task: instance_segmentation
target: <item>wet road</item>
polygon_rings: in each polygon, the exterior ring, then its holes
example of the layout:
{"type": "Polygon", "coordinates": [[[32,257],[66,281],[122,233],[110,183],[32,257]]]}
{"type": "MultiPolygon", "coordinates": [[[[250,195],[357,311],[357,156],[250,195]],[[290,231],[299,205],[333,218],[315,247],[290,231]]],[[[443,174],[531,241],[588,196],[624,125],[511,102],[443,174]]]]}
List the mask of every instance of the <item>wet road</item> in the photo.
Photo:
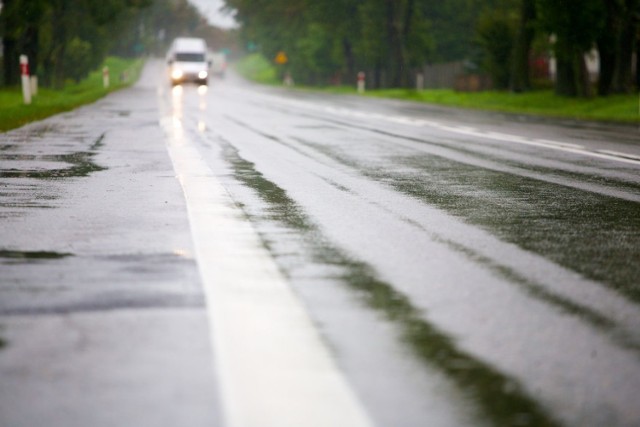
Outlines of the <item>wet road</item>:
{"type": "MultiPolygon", "coordinates": [[[[295,425],[307,417],[307,425],[447,426],[640,426],[640,216],[640,134],[637,128],[548,122],[498,114],[471,113],[407,103],[253,87],[231,79],[211,82],[208,90],[191,86],[171,88],[162,80],[161,64],[151,63],[135,96],[146,96],[144,118],[118,118],[133,130],[142,124],[163,128],[154,149],[167,150],[185,197],[200,279],[191,265],[173,268],[171,263],[194,261],[190,256],[160,258],[144,266],[165,266],[151,282],[166,282],[161,300],[154,292],[154,306],[188,308],[202,316],[202,296],[192,285],[204,286],[213,355],[198,349],[199,358],[214,358],[220,395],[206,394],[223,411],[229,426],[295,425]],[[170,284],[183,283],[179,293],[170,284]],[[331,409],[338,420],[324,415],[331,409]]],[[[175,202],[173,224],[182,239],[187,214],[170,183],[165,197],[175,202]]],[[[102,155],[88,173],[98,177],[106,159],[102,155]]],[[[138,306],[148,304],[149,294],[138,288],[138,306]]],[[[190,242],[176,245],[190,253],[190,242]]]]}
{"type": "Polygon", "coordinates": [[[193,87],[163,88],[160,97],[166,117],[181,123],[180,135],[193,144],[252,223],[312,317],[364,407],[377,425],[478,425],[590,425],[639,425],[640,358],[640,157],[639,132],[634,128],[556,124],[494,114],[472,114],[411,104],[242,87],[229,81],[213,83],[205,94],[193,87]]]}

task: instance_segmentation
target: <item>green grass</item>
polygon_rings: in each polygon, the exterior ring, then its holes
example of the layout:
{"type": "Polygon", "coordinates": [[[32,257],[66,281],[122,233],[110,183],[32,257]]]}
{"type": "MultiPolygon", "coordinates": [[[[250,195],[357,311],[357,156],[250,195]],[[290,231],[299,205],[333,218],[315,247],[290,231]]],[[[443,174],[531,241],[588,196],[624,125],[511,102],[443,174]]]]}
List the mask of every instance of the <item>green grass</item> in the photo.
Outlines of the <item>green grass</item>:
{"type": "Polygon", "coordinates": [[[111,84],[109,89],[103,89],[101,68],[91,73],[85,80],[78,83],[67,83],[63,89],[56,90],[40,87],[37,96],[33,97],[31,105],[24,105],[20,87],[8,88],[0,90],[0,131],[4,131],[22,126],[27,123],[45,118],[52,115],[70,110],[95,101],[112,91],[118,90],[131,84],[137,80],[143,64],[143,60],[124,59],[109,57],[104,64],[109,67],[111,84]],[[126,81],[121,81],[120,76],[125,72],[129,75],[126,81]]]}
{"type": "MultiPolygon", "coordinates": [[[[384,89],[382,90],[367,90],[365,96],[406,100],[454,107],[561,118],[585,120],[630,123],[640,123],[640,100],[638,95],[620,95],[587,99],[568,98],[555,95],[552,90],[539,90],[523,93],[492,91],[470,93],[444,89],[419,91],[407,89],[384,89]]],[[[281,84],[277,77],[276,68],[260,54],[252,54],[239,61],[236,66],[241,75],[250,80],[271,85],[281,84]]],[[[303,87],[299,85],[295,88],[339,94],[357,94],[355,86],[303,87]]]]}
{"type": "Polygon", "coordinates": [[[620,95],[587,99],[569,98],[557,96],[549,90],[520,93],[490,91],[473,93],[461,92],[450,90],[427,90],[421,91],[402,89],[368,91],[369,96],[409,100],[449,106],[487,110],[521,114],[528,114],[553,117],[618,122],[640,122],[639,99],[637,95],[620,95]]]}

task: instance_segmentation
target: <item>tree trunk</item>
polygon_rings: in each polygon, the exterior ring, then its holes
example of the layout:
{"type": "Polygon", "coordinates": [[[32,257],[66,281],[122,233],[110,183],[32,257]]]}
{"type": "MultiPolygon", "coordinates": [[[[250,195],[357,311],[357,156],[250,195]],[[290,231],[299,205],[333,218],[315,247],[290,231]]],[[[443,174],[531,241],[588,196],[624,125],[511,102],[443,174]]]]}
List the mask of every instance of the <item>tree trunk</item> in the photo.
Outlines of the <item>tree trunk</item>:
{"type": "Polygon", "coordinates": [[[616,56],[609,48],[604,47],[598,42],[599,64],[598,96],[607,96],[611,94],[611,89],[613,81],[613,77],[615,69],[614,65],[616,56]]]}
{"type": "Polygon", "coordinates": [[[347,67],[347,82],[355,81],[357,72],[355,69],[355,61],[352,44],[349,39],[345,37],[342,41],[343,52],[345,60],[347,67]]]}
{"type": "Polygon", "coordinates": [[[29,60],[30,75],[37,75],[39,70],[39,44],[38,46],[39,38],[39,29],[36,23],[35,25],[30,25],[26,28],[25,32],[24,41],[24,52],[27,56],[29,60]]]}
{"type": "Polygon", "coordinates": [[[52,44],[53,46],[51,58],[52,68],[51,72],[52,76],[52,83],[55,88],[63,88],[66,74],[65,73],[65,67],[66,45],[67,43],[65,26],[61,24],[65,22],[66,0],[55,2],[60,4],[53,7],[53,22],[62,23],[54,26],[52,34],[52,44]]]}
{"type": "Polygon", "coordinates": [[[376,63],[374,70],[373,88],[376,89],[381,89],[383,84],[382,80],[383,80],[382,76],[383,72],[382,66],[378,63],[376,63]]]}
{"type": "Polygon", "coordinates": [[[632,59],[637,37],[637,18],[634,13],[638,6],[638,0],[627,0],[625,9],[619,41],[616,51],[616,57],[612,85],[612,90],[616,93],[631,93],[633,85],[632,64],[632,59]]]}
{"type": "Polygon", "coordinates": [[[15,29],[14,27],[17,23],[17,19],[13,16],[15,5],[14,0],[3,0],[3,10],[0,14],[0,20],[5,33],[2,35],[3,51],[3,72],[4,78],[3,85],[8,86],[16,85],[20,82],[19,62],[18,41],[15,37],[14,33],[15,29]]]}
{"type": "Polygon", "coordinates": [[[574,72],[575,84],[577,96],[584,98],[588,98],[592,96],[591,84],[585,60],[584,52],[577,50],[573,54],[573,68],[574,72]]]}
{"type": "Polygon", "coordinates": [[[403,1],[395,0],[386,0],[386,6],[387,32],[389,51],[389,69],[391,73],[391,85],[394,87],[407,87],[409,80],[409,71],[407,49],[406,43],[411,29],[411,22],[413,18],[414,4],[414,0],[407,0],[403,1]]]}
{"type": "Polygon", "coordinates": [[[532,43],[535,35],[535,31],[533,25],[535,18],[535,7],[534,0],[522,0],[520,15],[520,25],[514,47],[510,84],[510,89],[514,92],[518,92],[527,91],[531,89],[529,61],[532,43]]]}
{"type": "Polygon", "coordinates": [[[406,0],[406,4],[403,22],[403,26],[401,32],[401,40],[400,38],[403,61],[403,66],[401,72],[402,81],[401,82],[402,87],[410,87],[412,78],[408,44],[413,30],[412,24],[414,19],[415,7],[415,0],[406,0]]]}
{"type": "Polygon", "coordinates": [[[565,44],[563,40],[559,38],[556,43],[555,49],[556,65],[556,80],[555,91],[556,95],[573,97],[577,96],[577,89],[575,84],[576,80],[574,69],[574,62],[569,48],[565,44]]]}
{"type": "Polygon", "coordinates": [[[617,5],[614,0],[606,0],[605,2],[607,15],[605,21],[605,25],[601,35],[598,37],[597,46],[599,57],[599,67],[600,73],[598,83],[598,96],[608,96],[611,92],[611,88],[615,69],[617,41],[619,37],[619,13],[617,5]]]}
{"type": "Polygon", "coordinates": [[[401,53],[398,48],[399,41],[399,37],[396,24],[396,14],[397,4],[395,0],[386,0],[386,14],[385,12],[388,52],[387,66],[391,74],[391,85],[397,88],[400,84],[400,80],[398,71],[401,67],[402,58],[401,57],[401,53]]]}
{"type": "Polygon", "coordinates": [[[17,43],[15,39],[6,36],[3,40],[3,46],[4,54],[3,58],[4,86],[11,86],[16,85],[20,82],[19,61],[19,54],[17,50],[17,43]]]}
{"type": "Polygon", "coordinates": [[[640,41],[636,39],[636,59],[635,68],[636,76],[635,74],[636,91],[640,93],[640,41]]]}

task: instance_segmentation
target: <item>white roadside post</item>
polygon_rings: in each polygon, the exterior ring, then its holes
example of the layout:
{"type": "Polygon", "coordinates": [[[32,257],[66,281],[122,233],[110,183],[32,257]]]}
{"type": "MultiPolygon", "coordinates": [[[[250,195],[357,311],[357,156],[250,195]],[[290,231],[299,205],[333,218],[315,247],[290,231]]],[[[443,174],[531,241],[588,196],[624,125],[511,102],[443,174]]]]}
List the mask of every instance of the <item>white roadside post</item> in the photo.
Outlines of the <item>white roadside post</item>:
{"type": "Polygon", "coordinates": [[[102,70],[103,80],[103,86],[105,89],[109,87],[110,84],[109,69],[107,66],[104,66],[102,70]]]}
{"type": "Polygon", "coordinates": [[[361,72],[358,73],[357,78],[357,92],[361,94],[365,92],[365,73],[361,71],[361,72]]]}
{"type": "Polygon", "coordinates": [[[286,72],[284,78],[284,85],[288,87],[292,87],[294,84],[294,82],[290,72],[286,72]]]}
{"type": "Polygon", "coordinates": [[[29,75],[28,58],[26,55],[20,55],[20,62],[21,78],[23,97],[25,104],[31,104],[31,84],[29,75]]]}
{"type": "Polygon", "coordinates": [[[424,90],[424,74],[422,73],[417,73],[416,78],[416,88],[419,92],[420,91],[424,90]]]}

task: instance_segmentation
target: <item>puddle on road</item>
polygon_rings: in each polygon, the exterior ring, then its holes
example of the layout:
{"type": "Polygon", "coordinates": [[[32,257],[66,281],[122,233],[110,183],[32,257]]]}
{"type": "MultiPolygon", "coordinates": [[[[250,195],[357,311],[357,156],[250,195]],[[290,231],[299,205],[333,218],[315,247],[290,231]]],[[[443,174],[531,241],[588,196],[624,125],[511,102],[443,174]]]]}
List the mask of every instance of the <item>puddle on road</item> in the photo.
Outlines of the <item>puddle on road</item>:
{"type": "Polygon", "coordinates": [[[77,152],[77,153],[61,155],[45,156],[40,157],[41,160],[54,161],[62,162],[71,164],[72,166],[68,168],[44,170],[34,169],[26,169],[22,170],[14,169],[0,169],[0,178],[24,178],[43,179],[43,180],[64,178],[81,177],[87,177],[90,173],[101,171],[106,169],[93,162],[92,157],[96,154],[89,152],[77,152]]]}
{"type": "Polygon", "coordinates": [[[367,174],[379,180],[383,179],[399,191],[441,208],[470,223],[482,226],[504,240],[548,258],[593,280],[607,284],[635,301],[640,302],[640,235],[640,203],[615,198],[510,174],[469,166],[433,156],[421,156],[402,159],[403,165],[412,167],[414,171],[393,175],[368,170],[367,174]]]}
{"type": "Polygon", "coordinates": [[[29,136],[33,136],[42,137],[49,133],[59,133],[62,131],[62,127],[60,124],[52,123],[41,123],[39,124],[35,124],[29,127],[26,133],[29,136]]]}
{"type": "Polygon", "coordinates": [[[56,155],[40,155],[18,154],[0,154],[0,160],[21,161],[28,161],[36,162],[40,161],[49,162],[59,162],[71,165],[70,167],[54,169],[43,169],[37,168],[25,169],[16,169],[12,168],[4,169],[0,169],[0,178],[28,178],[48,180],[53,179],[79,177],[87,177],[90,173],[101,171],[107,169],[96,164],[93,160],[97,150],[103,145],[104,133],[90,146],[89,151],[85,151],[56,155]]]}
{"type": "MultiPolygon", "coordinates": [[[[640,301],[640,203],[620,199],[518,175],[465,164],[434,155],[422,155],[389,159],[385,168],[358,163],[346,154],[326,146],[304,142],[325,155],[407,195],[439,208],[469,223],[480,226],[500,238],[551,260],[556,263],[612,288],[636,302],[640,301]]],[[[609,179],[557,171],[558,177],[600,184],[624,191],[639,192],[640,186],[629,183],[615,182],[609,179]]],[[[543,169],[542,174],[549,175],[552,171],[543,169]]]]}
{"type": "Polygon", "coordinates": [[[49,260],[60,259],[68,257],[75,256],[70,253],[64,253],[48,251],[28,251],[6,250],[0,250],[0,259],[21,260],[49,260]]]}
{"type": "Polygon", "coordinates": [[[366,264],[352,259],[324,239],[317,228],[283,189],[267,179],[255,169],[254,164],[241,158],[237,150],[228,143],[223,143],[223,152],[226,159],[232,166],[235,178],[254,191],[267,205],[267,218],[300,233],[315,262],[325,266],[328,271],[338,271],[336,278],[354,292],[364,304],[382,315],[397,327],[403,340],[419,359],[427,365],[444,373],[451,382],[457,386],[461,394],[470,398],[482,418],[494,426],[554,426],[559,425],[533,398],[529,396],[515,380],[458,348],[454,340],[425,320],[423,315],[406,296],[396,291],[393,286],[378,279],[373,269],[366,264]]]}

